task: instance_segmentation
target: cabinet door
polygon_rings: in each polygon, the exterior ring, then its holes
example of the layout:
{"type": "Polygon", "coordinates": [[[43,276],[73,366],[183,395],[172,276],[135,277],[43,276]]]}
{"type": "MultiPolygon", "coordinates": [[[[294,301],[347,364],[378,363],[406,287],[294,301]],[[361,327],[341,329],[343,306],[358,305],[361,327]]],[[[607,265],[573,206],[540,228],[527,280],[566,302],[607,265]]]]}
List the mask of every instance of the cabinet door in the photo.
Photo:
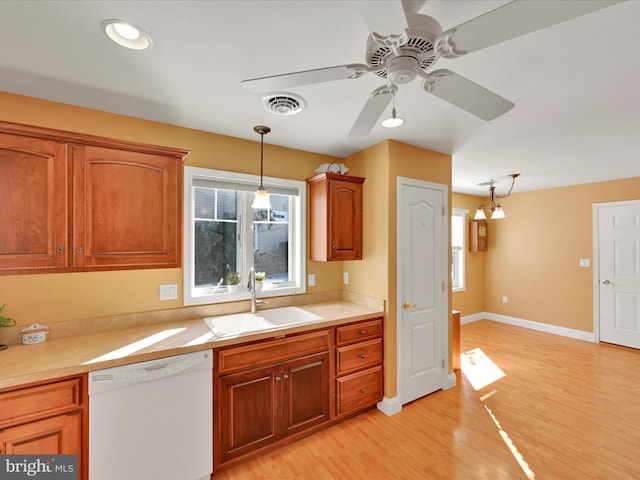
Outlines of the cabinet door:
{"type": "Polygon", "coordinates": [[[64,268],[68,265],[67,236],[68,199],[67,192],[67,144],[49,140],[10,134],[0,133],[0,215],[3,225],[0,229],[0,272],[7,273],[27,272],[42,269],[64,268]]]}
{"type": "Polygon", "coordinates": [[[73,146],[73,234],[74,266],[93,267],[107,266],[114,267],[146,266],[151,267],[180,266],[179,237],[181,217],[181,163],[174,158],[131,151],[95,146],[73,146]]]}
{"type": "Polygon", "coordinates": [[[219,377],[218,388],[219,405],[214,419],[215,427],[219,429],[215,442],[216,465],[274,442],[276,437],[276,420],[275,416],[277,400],[276,395],[276,384],[274,367],[264,367],[219,377]]]}
{"type": "Polygon", "coordinates": [[[35,454],[78,454],[79,469],[81,460],[81,414],[77,412],[72,414],[65,414],[31,422],[18,426],[6,429],[0,432],[0,454],[18,454],[22,455],[35,454]]]}
{"type": "Polygon", "coordinates": [[[281,367],[282,377],[281,383],[282,387],[282,436],[286,436],[330,420],[330,387],[329,364],[329,352],[317,354],[283,363],[281,367]]]}
{"type": "Polygon", "coordinates": [[[329,260],[358,260],[362,258],[362,183],[357,183],[339,180],[331,180],[329,189],[330,201],[330,214],[329,241],[330,245],[329,260]]]}

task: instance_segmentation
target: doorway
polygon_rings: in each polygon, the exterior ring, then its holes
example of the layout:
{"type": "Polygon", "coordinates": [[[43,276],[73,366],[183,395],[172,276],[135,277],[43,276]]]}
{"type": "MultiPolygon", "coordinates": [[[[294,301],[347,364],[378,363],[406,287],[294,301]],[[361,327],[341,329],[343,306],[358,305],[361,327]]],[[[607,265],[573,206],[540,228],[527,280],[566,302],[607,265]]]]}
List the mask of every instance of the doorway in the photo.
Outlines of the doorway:
{"type": "Polygon", "coordinates": [[[604,342],[640,349],[640,200],[595,204],[593,209],[594,227],[594,305],[596,338],[604,342]]]}
{"type": "Polygon", "coordinates": [[[444,387],[448,365],[448,195],[448,186],[398,176],[397,287],[398,375],[400,403],[405,404],[444,387]]]}

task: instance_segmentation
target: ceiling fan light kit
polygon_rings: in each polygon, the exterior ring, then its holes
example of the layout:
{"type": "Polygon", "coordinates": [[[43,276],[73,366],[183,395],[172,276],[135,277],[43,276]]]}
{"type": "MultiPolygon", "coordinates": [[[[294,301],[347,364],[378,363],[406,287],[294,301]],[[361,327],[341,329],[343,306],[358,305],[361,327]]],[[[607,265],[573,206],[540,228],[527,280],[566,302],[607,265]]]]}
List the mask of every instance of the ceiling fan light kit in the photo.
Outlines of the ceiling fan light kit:
{"type": "Polygon", "coordinates": [[[438,20],[409,10],[414,2],[396,1],[360,2],[360,13],[369,29],[365,52],[366,65],[350,64],[245,80],[241,84],[251,92],[261,93],[310,84],[343,79],[357,79],[370,71],[387,81],[387,85],[376,89],[367,99],[349,134],[348,138],[359,138],[367,136],[385,111],[399,85],[410,83],[418,76],[422,78],[421,89],[485,121],[490,121],[506,113],[515,106],[512,102],[448,69],[428,71],[440,57],[453,59],[618,3],[623,0],[557,0],[546,2],[515,0],[443,32],[438,20]]]}

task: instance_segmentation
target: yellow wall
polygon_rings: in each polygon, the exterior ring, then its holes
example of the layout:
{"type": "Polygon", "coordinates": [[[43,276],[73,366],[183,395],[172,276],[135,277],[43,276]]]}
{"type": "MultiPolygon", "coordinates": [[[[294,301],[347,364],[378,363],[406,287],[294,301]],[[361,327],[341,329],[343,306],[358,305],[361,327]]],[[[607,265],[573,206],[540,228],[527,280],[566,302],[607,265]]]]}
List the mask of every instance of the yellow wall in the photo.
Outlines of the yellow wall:
{"type": "MultiPolygon", "coordinates": [[[[163,283],[176,283],[182,292],[182,272],[180,268],[105,272],[9,276],[0,275],[0,305],[7,304],[4,314],[15,319],[20,326],[36,322],[45,323],[176,308],[182,307],[182,295],[175,301],[159,301],[159,285],[163,283]]],[[[259,174],[259,136],[255,133],[256,141],[250,141],[193,130],[37,99],[0,92],[0,120],[185,149],[192,151],[184,163],[188,165],[259,174]]],[[[302,180],[313,175],[318,165],[339,160],[332,157],[265,144],[264,151],[265,175],[302,180]]],[[[341,263],[331,265],[308,262],[308,272],[316,274],[316,287],[309,287],[308,292],[341,290],[341,263]]]]}
{"type": "MultiPolygon", "coordinates": [[[[466,217],[465,228],[466,228],[465,237],[467,241],[465,245],[465,290],[460,292],[454,292],[452,295],[452,309],[460,311],[462,316],[478,313],[484,311],[484,276],[486,252],[469,252],[468,246],[468,226],[469,222],[473,217],[478,206],[487,200],[481,197],[452,193],[453,208],[465,209],[469,212],[466,217]]],[[[492,234],[490,226],[489,231],[490,239],[492,234]]]]}
{"type": "MultiPolygon", "coordinates": [[[[594,332],[593,318],[593,233],[592,204],[636,199],[640,199],[640,177],[633,178],[513,194],[500,201],[507,215],[504,220],[489,221],[489,250],[486,254],[483,276],[484,289],[482,306],[471,307],[468,312],[461,308],[462,316],[483,311],[588,332],[594,332]],[[591,268],[579,267],[579,258],[591,258],[591,268]],[[502,296],[508,296],[508,304],[502,304],[502,296]]],[[[454,198],[454,207],[464,208],[468,203],[463,194],[454,198]]],[[[457,302],[458,294],[454,294],[454,306],[457,302]]]]}
{"type": "MultiPolygon", "coordinates": [[[[307,273],[316,273],[316,286],[307,288],[309,292],[344,290],[385,299],[387,320],[385,327],[385,398],[397,397],[396,324],[396,200],[397,196],[396,177],[402,176],[446,185],[451,188],[451,156],[391,141],[386,141],[342,160],[331,157],[264,144],[265,175],[302,180],[313,175],[318,165],[329,162],[342,161],[350,168],[350,174],[366,178],[363,188],[364,215],[363,222],[363,260],[356,262],[321,262],[307,261],[307,273]],[[349,285],[342,285],[342,271],[349,272],[349,285]]],[[[0,304],[7,303],[5,314],[16,319],[21,326],[36,322],[47,324],[54,322],[177,308],[182,307],[182,296],[174,301],[159,302],[159,284],[176,283],[182,291],[182,269],[166,269],[15,276],[0,276],[0,304]]],[[[232,164],[234,172],[259,173],[259,139],[250,141],[26,97],[0,92],[1,120],[179,148],[190,150],[186,165],[226,170],[232,164]]]]}
{"type": "Polygon", "coordinates": [[[384,337],[385,342],[384,359],[385,398],[393,398],[397,396],[397,319],[396,315],[397,303],[397,270],[396,266],[397,250],[397,177],[404,177],[447,185],[450,193],[451,187],[451,156],[422,149],[393,141],[386,141],[353,155],[345,160],[352,174],[366,177],[364,188],[364,197],[366,208],[363,225],[364,253],[362,262],[344,262],[344,272],[350,272],[350,284],[344,287],[361,293],[385,299],[386,315],[384,337]]]}

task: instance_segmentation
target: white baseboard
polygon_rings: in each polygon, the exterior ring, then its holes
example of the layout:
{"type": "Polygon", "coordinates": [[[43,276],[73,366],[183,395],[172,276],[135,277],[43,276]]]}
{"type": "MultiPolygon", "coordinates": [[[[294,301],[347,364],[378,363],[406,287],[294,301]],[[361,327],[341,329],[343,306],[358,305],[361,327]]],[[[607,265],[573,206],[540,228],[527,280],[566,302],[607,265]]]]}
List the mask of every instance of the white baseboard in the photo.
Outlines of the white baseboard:
{"type": "Polygon", "coordinates": [[[402,410],[402,406],[398,397],[393,397],[395,398],[389,399],[383,396],[383,400],[377,404],[377,408],[383,413],[388,416],[394,415],[398,413],[402,410]]]}
{"type": "Polygon", "coordinates": [[[462,317],[461,318],[461,324],[466,324],[485,319],[507,324],[558,335],[594,343],[596,342],[596,337],[594,332],[587,332],[554,325],[537,322],[518,318],[487,312],[482,312],[462,317]]]}
{"type": "Polygon", "coordinates": [[[445,385],[443,386],[443,390],[447,390],[455,387],[457,382],[456,374],[454,373],[449,373],[447,377],[445,385]]]}

